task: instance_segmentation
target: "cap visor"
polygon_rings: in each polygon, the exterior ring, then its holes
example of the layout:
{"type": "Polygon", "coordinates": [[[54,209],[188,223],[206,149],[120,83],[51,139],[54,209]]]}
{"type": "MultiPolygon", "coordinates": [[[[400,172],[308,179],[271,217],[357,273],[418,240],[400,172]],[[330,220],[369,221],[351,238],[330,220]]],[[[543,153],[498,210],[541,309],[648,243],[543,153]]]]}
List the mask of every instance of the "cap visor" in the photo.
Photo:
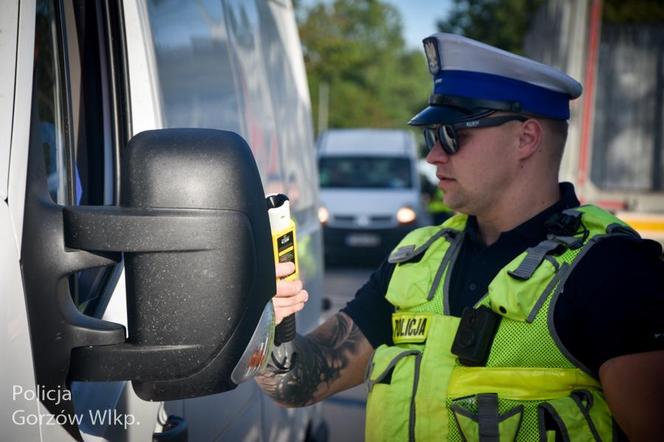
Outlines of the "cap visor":
{"type": "Polygon", "coordinates": [[[471,118],[473,115],[483,113],[487,111],[486,109],[481,109],[465,110],[456,107],[442,106],[432,106],[427,107],[412,118],[408,124],[412,126],[427,126],[441,124],[451,124],[471,118]]]}

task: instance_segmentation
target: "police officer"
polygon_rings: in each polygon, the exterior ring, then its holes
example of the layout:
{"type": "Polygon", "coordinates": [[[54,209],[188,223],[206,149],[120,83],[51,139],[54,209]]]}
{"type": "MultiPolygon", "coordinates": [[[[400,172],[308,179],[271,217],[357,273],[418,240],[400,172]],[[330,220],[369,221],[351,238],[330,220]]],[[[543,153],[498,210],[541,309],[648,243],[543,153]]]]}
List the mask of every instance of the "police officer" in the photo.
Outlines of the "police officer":
{"type": "MultiPolygon", "coordinates": [[[[445,204],[458,213],[439,226],[424,227],[408,234],[344,309],[307,336],[297,336],[295,367],[286,373],[272,366],[257,382],[273,399],[287,406],[306,406],[366,380],[369,388],[366,430],[367,440],[609,440],[623,437],[621,429],[633,440],[651,440],[664,434],[664,265],[659,244],[641,239],[632,229],[606,211],[590,205],[580,206],[571,183],[558,183],[558,171],[567,134],[570,101],[580,95],[583,87],[568,75],[548,66],[460,36],[440,33],[423,40],[434,87],[428,106],[409,122],[422,127],[429,152],[426,160],[436,166],[445,204]]],[[[301,308],[306,297],[300,281],[279,284],[274,303],[279,318],[301,308]]],[[[289,274],[288,265],[280,265],[277,274],[289,274]]]]}

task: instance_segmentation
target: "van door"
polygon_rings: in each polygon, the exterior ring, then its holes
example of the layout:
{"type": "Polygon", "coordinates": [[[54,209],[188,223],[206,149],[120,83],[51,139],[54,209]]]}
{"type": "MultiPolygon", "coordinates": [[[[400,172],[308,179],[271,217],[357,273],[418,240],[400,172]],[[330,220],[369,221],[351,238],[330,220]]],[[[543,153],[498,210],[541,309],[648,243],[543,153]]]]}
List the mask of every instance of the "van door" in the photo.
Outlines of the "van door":
{"type": "MultiPolygon", "coordinates": [[[[69,296],[80,313],[95,318],[102,317],[123,270],[120,255],[99,262],[99,267],[75,272],[63,280],[57,278],[58,263],[49,256],[49,248],[62,239],[61,222],[50,224],[48,205],[39,204],[34,198],[43,198],[60,205],[117,205],[119,201],[119,164],[121,152],[131,133],[121,3],[108,1],[73,1],[37,0],[35,4],[34,63],[30,120],[30,152],[42,158],[44,171],[29,167],[27,173],[28,190],[45,186],[46,194],[30,191],[27,195],[21,250],[24,282],[28,304],[42,291],[52,291],[54,296],[69,296]]],[[[48,416],[57,415],[64,409],[71,418],[53,425],[46,420],[40,421],[43,440],[61,439],[65,428],[71,437],[79,438],[78,430],[94,438],[149,440],[154,432],[158,405],[142,402],[139,410],[132,409],[132,403],[139,403],[126,382],[74,383],[69,398],[64,389],[56,396],[41,398],[40,413],[48,416]]],[[[37,382],[47,395],[57,379],[66,376],[69,360],[48,351],[55,346],[33,333],[33,357],[37,382]]],[[[48,313],[29,308],[33,328],[41,321],[48,320],[48,313]]]]}
{"type": "MultiPolygon", "coordinates": [[[[18,198],[18,203],[10,205],[9,190],[10,150],[12,138],[18,143],[27,141],[29,119],[20,112],[30,106],[15,98],[30,88],[30,73],[33,57],[18,57],[19,49],[27,48],[30,54],[33,46],[31,24],[34,20],[34,12],[28,7],[21,8],[25,15],[21,16],[18,2],[6,2],[0,15],[0,85],[0,245],[0,318],[4,329],[0,336],[0,358],[3,362],[0,366],[0,391],[4,392],[0,407],[3,417],[1,425],[3,438],[10,440],[40,440],[40,426],[23,424],[29,416],[39,416],[38,399],[27,395],[35,389],[28,321],[26,313],[19,261],[20,240],[17,234],[15,218],[22,212],[22,200],[18,198]],[[28,31],[26,35],[19,41],[19,23],[22,31],[28,31]]],[[[12,195],[22,195],[22,186],[13,190],[12,195]]],[[[20,163],[21,153],[15,153],[15,159],[20,163]]],[[[22,182],[25,177],[23,164],[22,182]]]]}

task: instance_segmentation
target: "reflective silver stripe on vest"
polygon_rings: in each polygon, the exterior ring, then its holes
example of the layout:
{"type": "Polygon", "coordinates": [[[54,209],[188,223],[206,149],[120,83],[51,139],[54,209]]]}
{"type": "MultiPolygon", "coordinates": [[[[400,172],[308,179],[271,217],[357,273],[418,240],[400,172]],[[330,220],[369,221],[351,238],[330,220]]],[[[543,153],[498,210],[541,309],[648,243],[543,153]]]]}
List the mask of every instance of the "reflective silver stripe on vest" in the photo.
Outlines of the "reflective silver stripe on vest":
{"type": "Polygon", "coordinates": [[[416,396],[418,388],[420,373],[421,360],[423,355],[420,353],[416,355],[414,370],[414,379],[411,400],[410,408],[409,431],[409,441],[415,442],[416,407],[416,396]]]}
{"type": "Polygon", "coordinates": [[[533,308],[527,317],[526,322],[531,323],[533,322],[537,314],[551,293],[554,288],[562,281],[566,280],[568,274],[571,268],[570,264],[564,263],[560,268],[556,268],[557,272],[551,279],[547,285],[545,289],[536,302],[533,308]]]}
{"type": "Polygon", "coordinates": [[[589,391],[585,390],[577,390],[572,393],[571,397],[579,409],[583,416],[596,442],[603,442],[596,427],[590,415],[589,411],[593,404],[593,396],[589,391]],[[582,403],[585,398],[586,404],[582,403]]]}
{"type": "Polygon", "coordinates": [[[564,345],[558,334],[554,325],[554,313],[558,299],[562,293],[567,279],[582,259],[595,244],[602,240],[617,235],[615,234],[605,234],[603,235],[595,235],[587,241],[579,253],[572,262],[568,270],[564,272],[559,272],[561,275],[560,281],[553,294],[548,313],[547,324],[551,336],[561,352],[572,364],[594,378],[596,378],[592,371],[576,358],[571,353],[564,345]]]}
{"type": "Polygon", "coordinates": [[[463,237],[463,233],[458,233],[458,234],[451,238],[448,235],[448,240],[452,243],[446,252],[437,271],[433,282],[427,297],[427,300],[430,301],[434,298],[436,291],[438,288],[443,275],[446,269],[456,256],[459,245],[462,241],[463,237]]]}
{"type": "MultiPolygon", "coordinates": [[[[456,262],[458,254],[459,254],[465,233],[466,232],[460,232],[454,240],[454,241],[446,253],[446,257],[449,256],[449,262],[451,266],[456,262]]],[[[451,315],[449,303],[450,285],[452,271],[448,271],[446,274],[443,295],[443,311],[445,315],[451,315]]]]}
{"type": "Polygon", "coordinates": [[[369,380],[367,384],[370,392],[374,385],[381,382],[386,375],[393,369],[400,360],[407,356],[412,355],[421,355],[421,352],[418,350],[408,350],[401,353],[391,361],[385,369],[376,377],[374,381],[369,380]]]}

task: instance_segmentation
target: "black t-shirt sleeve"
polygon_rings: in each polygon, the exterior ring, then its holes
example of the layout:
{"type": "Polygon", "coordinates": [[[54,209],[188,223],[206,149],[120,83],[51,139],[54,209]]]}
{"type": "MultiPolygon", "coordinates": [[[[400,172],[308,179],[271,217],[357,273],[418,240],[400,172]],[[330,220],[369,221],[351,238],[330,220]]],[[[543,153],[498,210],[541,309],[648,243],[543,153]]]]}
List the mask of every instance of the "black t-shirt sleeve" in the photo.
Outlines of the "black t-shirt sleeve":
{"type": "Polygon", "coordinates": [[[570,353],[593,372],[597,376],[601,365],[609,359],[623,355],[664,349],[664,262],[661,258],[661,246],[653,241],[640,241],[623,238],[608,238],[593,246],[572,272],[556,304],[554,312],[554,324],[561,341],[570,353]]]}
{"type": "Polygon", "coordinates": [[[357,291],[355,296],[341,311],[349,315],[375,349],[382,344],[392,344],[391,327],[391,316],[394,307],[386,300],[385,295],[395,266],[384,261],[378,269],[374,271],[367,282],[357,291]]]}

